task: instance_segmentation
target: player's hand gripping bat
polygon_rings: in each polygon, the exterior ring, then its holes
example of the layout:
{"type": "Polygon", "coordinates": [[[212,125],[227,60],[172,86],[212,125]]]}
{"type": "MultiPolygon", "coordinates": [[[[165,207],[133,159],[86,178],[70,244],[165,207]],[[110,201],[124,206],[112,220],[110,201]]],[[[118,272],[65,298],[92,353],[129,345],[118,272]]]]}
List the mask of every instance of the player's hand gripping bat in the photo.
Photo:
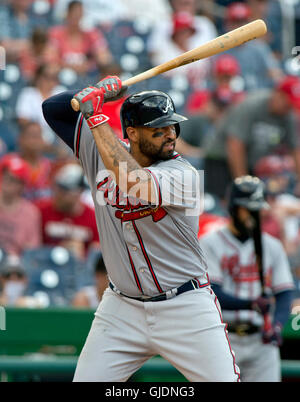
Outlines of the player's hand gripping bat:
{"type": "MultiPolygon", "coordinates": [[[[177,57],[157,66],[135,76],[130,78],[122,83],[125,86],[129,86],[142,81],[179,67],[205,58],[216,55],[220,53],[243,44],[248,41],[256,39],[266,34],[267,30],[264,20],[258,19],[229,32],[214,39],[196,48],[184,53],[177,57]]],[[[77,100],[73,98],[71,102],[72,107],[75,111],[79,111],[79,104],[77,100]]]]}

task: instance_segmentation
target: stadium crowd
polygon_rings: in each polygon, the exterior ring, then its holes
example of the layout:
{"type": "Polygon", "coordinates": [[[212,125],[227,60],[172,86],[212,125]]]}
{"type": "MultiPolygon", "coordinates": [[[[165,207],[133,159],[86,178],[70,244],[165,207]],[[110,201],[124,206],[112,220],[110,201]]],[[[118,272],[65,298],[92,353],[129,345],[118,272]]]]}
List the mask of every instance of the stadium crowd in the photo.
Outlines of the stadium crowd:
{"type": "MultiPolygon", "coordinates": [[[[281,240],[289,257],[299,297],[300,293],[300,84],[297,47],[299,2],[284,7],[281,0],[251,0],[238,2],[227,0],[27,0],[3,0],[0,6],[0,250],[0,304],[34,306],[67,305],[95,308],[107,283],[91,197],[79,161],[53,133],[43,118],[41,104],[48,97],[67,89],[79,89],[108,75],[119,75],[123,80],[163,62],[257,18],[263,18],[268,24],[268,33],[264,38],[252,41],[217,56],[184,66],[129,88],[128,93],[144,89],[160,89],[171,94],[178,111],[190,117],[182,126],[176,149],[197,168],[205,171],[205,212],[199,217],[199,236],[226,223],[226,191],[231,178],[252,173],[264,181],[270,210],[266,211],[263,220],[264,230],[281,240]]],[[[111,116],[110,123],[118,136],[122,138],[119,116],[122,99],[104,107],[104,113],[111,116]]]]}

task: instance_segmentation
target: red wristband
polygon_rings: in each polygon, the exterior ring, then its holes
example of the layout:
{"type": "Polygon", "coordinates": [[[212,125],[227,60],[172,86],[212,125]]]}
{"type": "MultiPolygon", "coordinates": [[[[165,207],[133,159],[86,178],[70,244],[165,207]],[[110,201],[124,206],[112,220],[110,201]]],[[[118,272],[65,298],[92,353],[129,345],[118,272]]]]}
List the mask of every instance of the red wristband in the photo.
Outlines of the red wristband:
{"type": "Polygon", "coordinates": [[[109,119],[110,118],[102,114],[98,114],[100,115],[91,116],[87,121],[89,128],[92,129],[108,121],[109,119]]]}

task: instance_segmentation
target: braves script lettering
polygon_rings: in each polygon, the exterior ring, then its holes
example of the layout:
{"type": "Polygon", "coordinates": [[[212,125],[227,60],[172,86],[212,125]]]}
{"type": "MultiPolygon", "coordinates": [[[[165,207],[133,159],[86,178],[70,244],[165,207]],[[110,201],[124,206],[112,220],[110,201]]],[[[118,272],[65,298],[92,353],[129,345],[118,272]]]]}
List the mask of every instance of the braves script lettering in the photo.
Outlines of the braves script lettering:
{"type": "Polygon", "coordinates": [[[149,207],[149,203],[144,203],[140,200],[136,198],[127,195],[121,191],[119,187],[112,178],[113,177],[108,176],[97,184],[97,190],[102,193],[102,198],[106,205],[110,205],[113,207],[119,209],[115,212],[115,216],[123,222],[133,220],[139,219],[151,216],[154,222],[157,222],[167,215],[167,212],[161,207],[149,207]]]}

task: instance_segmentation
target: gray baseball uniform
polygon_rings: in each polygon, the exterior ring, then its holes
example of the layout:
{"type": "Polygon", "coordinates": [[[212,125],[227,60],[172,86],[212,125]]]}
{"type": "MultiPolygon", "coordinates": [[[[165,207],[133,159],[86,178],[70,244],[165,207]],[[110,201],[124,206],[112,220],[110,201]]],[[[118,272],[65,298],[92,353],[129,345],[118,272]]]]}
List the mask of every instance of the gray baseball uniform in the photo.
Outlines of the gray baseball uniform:
{"type": "MultiPolygon", "coordinates": [[[[169,360],[189,381],[239,381],[240,376],[230,344],[218,301],[209,285],[206,266],[197,237],[199,208],[199,173],[176,153],[169,160],[157,162],[147,168],[156,187],[156,204],[152,205],[123,193],[106,170],[91,133],[83,117],[79,115],[75,131],[72,135],[74,142],[71,146],[82,164],[92,192],[103,257],[111,284],[105,292],[98,308],[89,334],[78,361],[74,381],[125,381],[149,358],[158,354],[169,360]],[[141,301],[134,298],[162,297],[153,301],[141,301]]],[[[58,135],[66,137],[65,128],[58,135]]],[[[60,98],[57,103],[61,111],[62,103],[60,98]]],[[[51,107],[57,101],[50,98],[51,107]]],[[[43,112],[47,120],[47,106],[43,112]]]]}
{"type": "MultiPolygon", "coordinates": [[[[240,299],[249,300],[254,300],[261,295],[261,286],[255,256],[253,241],[249,239],[243,243],[233,236],[227,226],[202,236],[200,242],[204,254],[209,261],[208,273],[212,283],[219,284],[225,293],[240,299]]],[[[280,356],[278,347],[269,344],[263,345],[259,328],[256,333],[250,335],[229,333],[229,337],[236,355],[237,362],[241,370],[243,381],[280,381],[280,356]]],[[[286,254],[279,240],[263,232],[262,238],[264,253],[263,257],[264,275],[268,291],[274,294],[294,288],[293,280],[286,254]]],[[[263,316],[252,310],[223,310],[224,320],[230,325],[246,323],[258,328],[263,324],[263,316]]]]}
{"type": "Polygon", "coordinates": [[[201,283],[207,282],[206,273],[206,265],[197,239],[198,223],[196,217],[187,215],[185,210],[196,208],[198,202],[195,198],[199,193],[198,172],[177,154],[171,160],[158,162],[147,169],[151,172],[157,191],[157,202],[155,206],[144,205],[138,200],[129,200],[118,188],[106,169],[97,150],[96,145],[87,125],[84,121],[75,141],[80,141],[78,155],[85,171],[93,196],[101,246],[105,263],[108,268],[109,278],[114,285],[125,294],[133,296],[139,296],[143,294],[153,296],[172,288],[178,287],[189,278],[198,278],[201,283]]]}

